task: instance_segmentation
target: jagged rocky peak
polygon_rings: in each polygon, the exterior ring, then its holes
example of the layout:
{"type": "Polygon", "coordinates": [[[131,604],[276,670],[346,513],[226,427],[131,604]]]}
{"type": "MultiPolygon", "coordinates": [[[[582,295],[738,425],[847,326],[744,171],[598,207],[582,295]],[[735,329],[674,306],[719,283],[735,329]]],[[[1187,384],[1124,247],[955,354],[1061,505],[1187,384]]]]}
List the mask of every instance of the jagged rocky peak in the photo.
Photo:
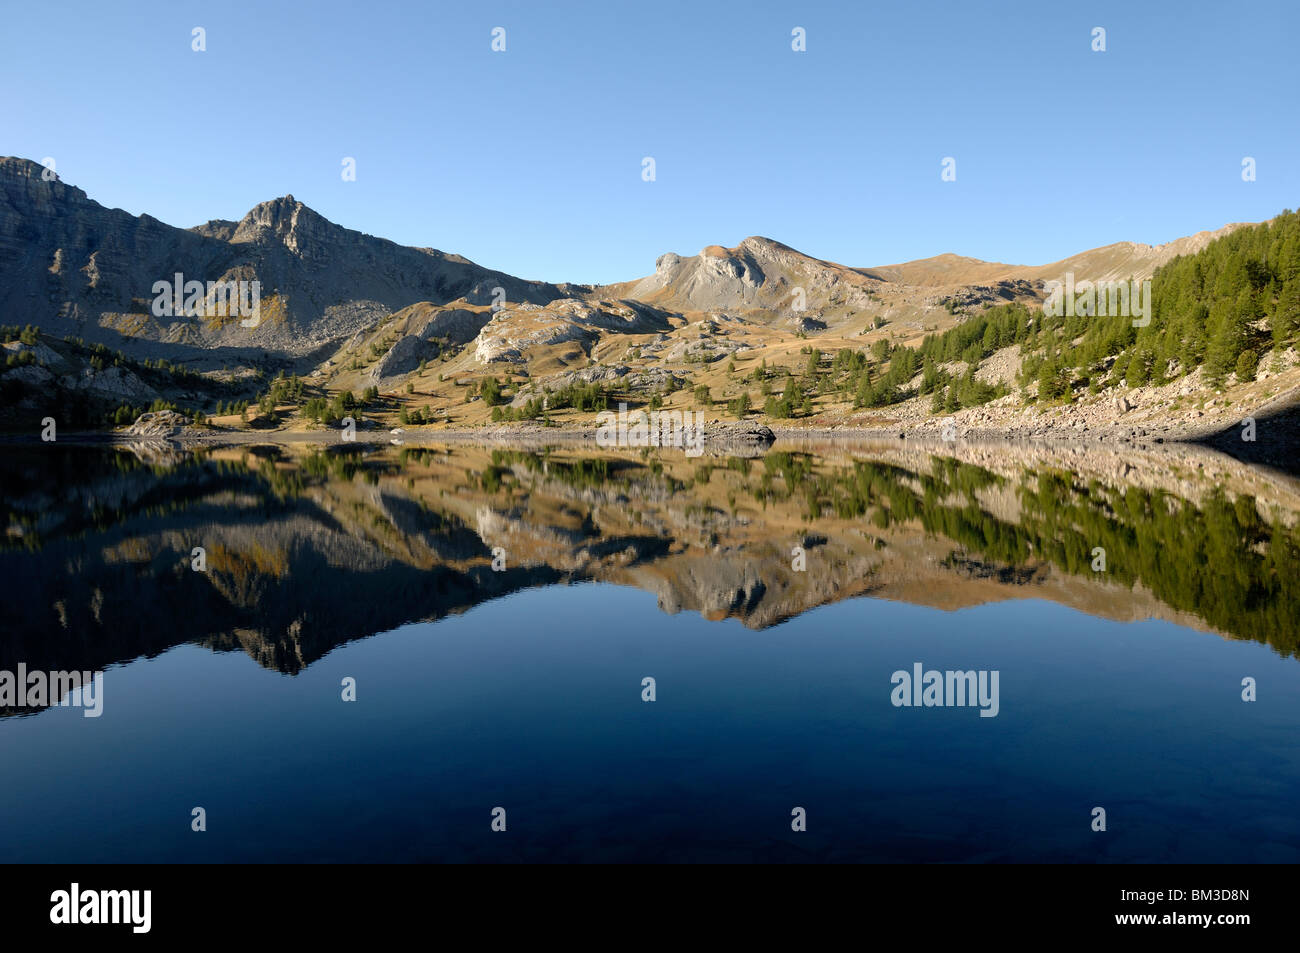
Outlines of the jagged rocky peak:
{"type": "Polygon", "coordinates": [[[638,281],[597,289],[611,297],[640,299],[661,307],[690,310],[781,310],[791,307],[795,288],[803,292],[802,306],[813,309],[825,307],[861,308],[867,305],[866,291],[880,281],[838,264],[814,258],[778,241],[759,235],[750,235],[735,246],[707,245],[696,255],[686,257],[673,253],[662,254],[656,261],[654,274],[638,281]]]}
{"type": "Polygon", "coordinates": [[[259,203],[245,215],[236,228],[231,240],[235,242],[264,240],[273,237],[294,249],[302,237],[321,234],[327,231],[340,229],[292,196],[286,196],[259,203]]]}

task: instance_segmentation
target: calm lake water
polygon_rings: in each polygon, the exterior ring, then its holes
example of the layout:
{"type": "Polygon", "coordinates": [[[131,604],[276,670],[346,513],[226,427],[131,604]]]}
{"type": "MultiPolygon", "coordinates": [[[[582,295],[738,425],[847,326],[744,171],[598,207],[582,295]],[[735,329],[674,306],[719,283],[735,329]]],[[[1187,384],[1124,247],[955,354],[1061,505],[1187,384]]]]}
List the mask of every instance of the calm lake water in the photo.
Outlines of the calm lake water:
{"type": "Polygon", "coordinates": [[[839,861],[1292,862],[1300,860],[1300,661],[1300,536],[1294,482],[1212,458],[1196,462],[900,450],[782,451],[752,460],[454,448],[246,448],[195,454],[73,448],[8,449],[0,474],[6,531],[0,561],[6,583],[0,672],[103,671],[98,718],[75,706],[0,705],[0,861],[839,861]],[[996,706],[898,705],[895,674],[923,670],[997,673],[996,706]],[[206,811],[206,831],[191,830],[194,807],[206,811]],[[806,831],[791,830],[796,807],[806,812],[806,831]],[[505,808],[506,831],[491,829],[496,808],[505,808]]]}

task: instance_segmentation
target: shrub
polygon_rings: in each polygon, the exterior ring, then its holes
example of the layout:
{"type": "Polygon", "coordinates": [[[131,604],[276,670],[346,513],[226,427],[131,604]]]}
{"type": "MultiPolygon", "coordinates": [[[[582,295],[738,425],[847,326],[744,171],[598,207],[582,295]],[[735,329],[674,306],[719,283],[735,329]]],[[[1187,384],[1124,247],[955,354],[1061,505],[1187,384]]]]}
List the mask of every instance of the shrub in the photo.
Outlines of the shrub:
{"type": "Polygon", "coordinates": [[[1242,382],[1255,380],[1258,362],[1258,355],[1254,350],[1248,349],[1240,354],[1237,360],[1235,369],[1238,380],[1242,382]]]}

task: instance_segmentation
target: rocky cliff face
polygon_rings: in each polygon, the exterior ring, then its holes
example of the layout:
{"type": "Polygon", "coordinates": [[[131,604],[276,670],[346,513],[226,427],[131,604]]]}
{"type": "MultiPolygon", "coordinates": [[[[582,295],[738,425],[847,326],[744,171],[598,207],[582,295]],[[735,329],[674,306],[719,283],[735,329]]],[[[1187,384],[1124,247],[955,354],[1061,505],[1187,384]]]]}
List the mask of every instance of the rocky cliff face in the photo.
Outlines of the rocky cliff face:
{"type": "Polygon", "coordinates": [[[0,308],[9,324],[34,323],[49,334],[77,336],[140,356],[165,356],[172,360],[233,359],[252,354],[303,355],[337,342],[397,310],[424,300],[440,304],[464,297],[472,303],[488,304],[499,287],[509,302],[547,303],[564,294],[553,285],[522,280],[433,249],[406,247],[335,225],[290,196],[259,204],[237,223],[218,219],[188,230],[97,204],[81,190],[44,175],[44,167],[24,159],[0,158],[0,308]],[[171,281],[178,272],[188,281],[259,281],[263,321],[251,329],[230,318],[157,317],[152,312],[155,281],[171,281]]]}
{"type": "Polygon", "coordinates": [[[168,226],[146,215],[138,218],[121,210],[105,208],[90,200],[83,191],[42,175],[47,170],[32,161],[0,158],[0,307],[7,323],[34,323],[50,333],[78,334],[103,339],[93,331],[105,314],[114,316],[105,325],[120,324],[128,314],[142,319],[149,310],[152,285],[181,269],[197,277],[220,277],[234,261],[230,249],[221,241],[168,226]]]}

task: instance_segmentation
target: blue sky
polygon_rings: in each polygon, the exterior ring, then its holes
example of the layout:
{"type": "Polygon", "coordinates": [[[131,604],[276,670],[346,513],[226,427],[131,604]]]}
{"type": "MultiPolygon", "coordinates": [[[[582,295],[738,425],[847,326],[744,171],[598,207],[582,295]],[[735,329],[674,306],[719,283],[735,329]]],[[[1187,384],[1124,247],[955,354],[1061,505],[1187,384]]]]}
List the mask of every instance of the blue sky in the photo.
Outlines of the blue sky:
{"type": "Polygon", "coordinates": [[[10,4],[0,45],[0,154],[55,159],[60,176],[102,203],[182,226],[241,216],[257,202],[289,193],[338,223],[406,244],[437,247],[526,278],[605,282],[648,274],[657,256],[765,234],[813,255],[859,267],[949,252],[1014,263],[1042,264],[1114,240],[1157,243],[1233,221],[1257,221],[1300,205],[1299,6],[1294,0],[1253,3],[746,2],[429,2],[203,3],[172,0],[108,7],[101,3],[10,4]],[[941,182],[941,159],[956,158],[957,181],[941,182]],[[1091,51],[1091,30],[1106,28],[1107,52],[1091,51]],[[806,29],[807,52],[791,51],[792,28],[806,29]],[[506,52],[491,51],[491,30],[506,28],[506,52]],[[1256,158],[1257,181],[1240,178],[1244,156],[1256,158]],[[344,156],[357,159],[356,182],[340,177],[344,156]],[[206,29],[206,52],[190,49],[195,26],[206,29]],[[656,159],[656,181],[641,180],[645,156],[656,159]]]}

